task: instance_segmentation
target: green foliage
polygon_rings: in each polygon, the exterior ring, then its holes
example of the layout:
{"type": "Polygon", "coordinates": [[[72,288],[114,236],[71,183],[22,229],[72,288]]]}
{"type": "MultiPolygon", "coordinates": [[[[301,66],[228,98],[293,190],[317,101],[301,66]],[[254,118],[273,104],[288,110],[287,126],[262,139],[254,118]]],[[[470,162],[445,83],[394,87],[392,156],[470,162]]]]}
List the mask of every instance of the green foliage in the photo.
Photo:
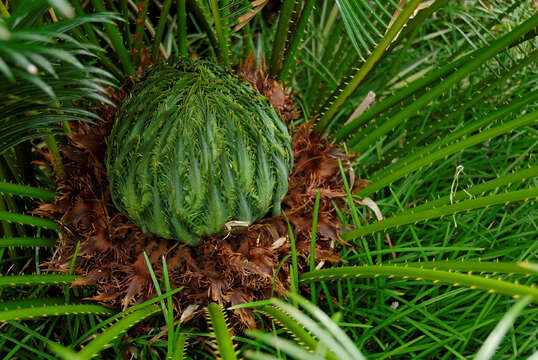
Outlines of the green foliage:
{"type": "MultiPolygon", "coordinates": [[[[67,131],[59,124],[63,121],[76,120],[92,121],[99,118],[91,112],[73,105],[73,101],[87,100],[108,102],[103,85],[112,85],[110,75],[98,67],[85,63],[82,58],[92,57],[101,49],[72,37],[72,32],[82,25],[94,22],[111,23],[119,18],[110,13],[104,13],[70,19],[66,18],[54,23],[39,23],[49,5],[44,2],[38,3],[28,0],[18,3],[9,17],[0,19],[0,101],[3,105],[0,109],[0,154],[11,147],[30,139],[67,131]]],[[[51,1],[51,5],[60,4],[62,12],[72,14],[73,10],[66,2],[51,1]]]]}
{"type": "Polygon", "coordinates": [[[349,240],[378,231],[426,220],[434,218],[441,218],[447,215],[452,215],[461,212],[490,206],[503,204],[507,205],[511,202],[516,201],[529,201],[529,199],[536,199],[538,196],[538,188],[534,187],[533,188],[498,194],[485,196],[471,200],[459,201],[453,204],[439,207],[438,208],[422,209],[415,213],[413,210],[407,211],[400,215],[392,217],[386,219],[351,231],[343,234],[344,239],[349,240]]]}
{"type": "Polygon", "coordinates": [[[106,319],[92,327],[81,336],[79,338],[73,345],[74,346],[78,345],[94,334],[99,330],[114,322],[116,322],[120,319],[134,312],[144,309],[150,308],[154,308],[154,306],[149,306],[168,298],[182,290],[178,288],[159,296],[129,308],[106,319]]]}
{"type": "Polygon", "coordinates": [[[48,201],[55,199],[55,193],[44,189],[37,188],[15,184],[10,183],[0,182],[0,194],[16,195],[24,197],[28,197],[48,201]]]}
{"type": "Polygon", "coordinates": [[[289,46],[286,51],[283,64],[280,73],[280,78],[283,83],[286,84],[290,75],[290,71],[296,66],[297,54],[298,49],[303,39],[303,37],[308,22],[315,5],[315,0],[307,0],[302,8],[300,16],[299,16],[296,29],[294,31],[293,38],[290,42],[289,46]]]}
{"type": "Polygon", "coordinates": [[[178,20],[177,24],[178,28],[179,55],[182,57],[188,57],[187,38],[187,19],[186,4],[186,0],[178,0],[178,5],[177,16],[178,20]]]}
{"type": "Polygon", "coordinates": [[[447,271],[402,266],[392,265],[370,265],[347,267],[324,269],[317,271],[301,274],[300,281],[304,282],[343,279],[347,277],[357,277],[361,276],[370,277],[386,276],[390,278],[395,277],[400,277],[404,279],[412,278],[418,281],[425,280],[435,283],[441,282],[458,286],[466,286],[472,289],[478,289],[485,290],[492,293],[496,292],[507,295],[517,297],[530,295],[534,302],[538,302],[538,288],[507,282],[501,279],[491,279],[479,276],[467,274],[463,274],[447,271]]]}
{"type": "Polygon", "coordinates": [[[12,222],[15,223],[33,226],[45,228],[45,229],[56,230],[58,229],[58,224],[51,220],[23,214],[13,213],[5,211],[0,211],[0,221],[12,222]]]}
{"type": "Polygon", "coordinates": [[[163,36],[165,27],[167,20],[167,16],[170,11],[172,0],[165,0],[161,11],[155,37],[153,41],[152,55],[155,59],[158,55],[159,48],[163,36]]]}
{"type": "MultiPolygon", "coordinates": [[[[311,314],[312,318],[298,309],[278,299],[272,299],[272,306],[265,306],[258,311],[268,316],[285,329],[294,337],[293,341],[275,333],[273,335],[259,331],[248,331],[249,334],[257,340],[270,346],[271,350],[265,348],[264,351],[248,351],[244,354],[250,359],[278,359],[282,358],[280,354],[282,352],[294,359],[361,359],[365,358],[356,347],[352,340],[344,333],[336,322],[330,318],[320,309],[306,300],[296,295],[290,296],[311,314]]],[[[527,296],[518,302],[499,322],[495,328],[489,335],[486,341],[476,354],[476,359],[491,359],[495,354],[499,345],[510,327],[531,301],[531,297],[527,296]]],[[[438,342],[442,343],[446,341],[438,338],[438,342]]],[[[337,313],[335,318],[340,318],[337,313]]]]}
{"type": "MultiPolygon", "coordinates": [[[[489,112],[482,119],[466,122],[463,127],[452,132],[427,145],[408,154],[398,162],[379,169],[372,174],[370,180],[377,181],[382,178],[388,176],[412,163],[428,158],[442,148],[459,142],[474,132],[479,131],[486,127],[496,123],[503,122],[503,118],[510,120],[518,116],[523,110],[527,109],[531,110],[535,108],[538,94],[531,94],[530,96],[519,94],[513,99],[507,99],[506,103],[493,111],[489,112]]],[[[515,65],[492,83],[480,88],[472,98],[467,98],[463,104],[457,104],[449,113],[442,122],[448,122],[453,121],[464,115],[467,110],[478,104],[482,101],[503,82],[507,81],[516,73],[527,66],[538,58],[538,52],[533,52],[515,65]]],[[[415,90],[400,92],[381,103],[370,111],[365,113],[366,117],[361,116],[357,119],[370,119],[380,112],[389,108],[390,105],[402,100],[401,96],[409,96],[421,86],[415,88],[413,83],[404,89],[407,90],[413,87],[415,90]]],[[[396,149],[392,152],[394,156],[401,152],[401,149],[396,149]]],[[[462,143],[456,147],[463,150],[462,143]]],[[[426,136],[423,131],[421,138],[426,136]]],[[[380,188],[377,185],[375,189],[380,188]]],[[[343,127],[348,131],[347,127],[343,127]]]]}
{"type": "Polygon", "coordinates": [[[207,317],[214,337],[216,341],[217,349],[217,353],[222,360],[236,360],[237,358],[234,345],[228,328],[226,315],[224,313],[221,307],[217,304],[211,302],[206,309],[207,317]]]}
{"type": "Polygon", "coordinates": [[[0,287],[4,287],[8,286],[11,287],[19,286],[42,285],[55,285],[68,284],[74,281],[78,276],[74,275],[48,274],[40,274],[36,275],[25,275],[3,276],[0,277],[0,287]]]}
{"type": "MultiPolygon", "coordinates": [[[[181,346],[179,348],[173,345],[176,340],[183,342],[183,348],[186,339],[182,338],[183,334],[179,333],[179,324],[178,327],[178,336],[176,337],[174,333],[174,320],[173,301],[171,297],[160,301],[161,308],[166,324],[168,332],[167,358],[173,358],[180,354],[183,354],[183,350],[181,346]]],[[[144,257],[152,280],[158,296],[162,296],[162,292],[150,262],[149,258],[144,251],[144,257]]],[[[168,294],[172,292],[168,273],[168,269],[165,258],[162,258],[163,272],[163,278],[165,287],[168,294]]]]}
{"type": "Polygon", "coordinates": [[[395,20],[393,15],[398,14],[399,7],[396,3],[388,1],[384,3],[378,1],[374,2],[370,2],[355,0],[336,0],[345,28],[353,46],[363,62],[371,53],[381,40],[384,34],[395,20]]]}
{"type": "Polygon", "coordinates": [[[48,346],[51,351],[58,357],[56,358],[67,360],[82,360],[82,358],[78,356],[78,354],[74,351],[68,348],[67,348],[55,343],[49,343],[48,346]]]}
{"type": "MultiPolygon", "coordinates": [[[[92,358],[102,351],[112,346],[114,340],[118,339],[122,335],[135,324],[158,312],[158,308],[154,306],[147,306],[145,307],[133,312],[121,319],[98,335],[92,341],[85,345],[83,349],[77,353],[76,352],[77,359],[84,359],[88,360],[92,358]]],[[[53,345],[51,348],[56,354],[67,360],[72,358],[73,352],[71,351],[62,349],[59,345],[53,345]]]]}
{"type": "MultiPolygon", "coordinates": [[[[510,187],[512,184],[524,181],[530,178],[538,176],[538,167],[534,166],[511,174],[505,175],[478,185],[468,187],[465,191],[460,192],[452,196],[452,201],[458,202],[467,198],[482,195],[489,191],[497,190],[502,186],[510,187]]],[[[420,211],[450,204],[450,196],[445,196],[432,201],[425,203],[413,208],[414,212],[420,211]]]]}
{"type": "MultiPolygon", "coordinates": [[[[356,360],[365,359],[364,355],[357,349],[353,342],[335,322],[321,310],[297,294],[289,294],[290,297],[315,318],[313,319],[295,307],[277,299],[272,299],[272,305],[263,307],[261,311],[269,316],[286,329],[295,337],[295,342],[277,336],[257,331],[248,331],[249,334],[259,341],[280,350],[295,359],[311,358],[316,359],[327,359],[356,360]]],[[[261,353],[247,353],[248,358],[256,359],[260,358],[261,353]]]]}
{"type": "MultiPolygon", "coordinates": [[[[311,335],[311,331],[307,331],[296,319],[292,317],[282,310],[273,305],[274,306],[264,306],[257,311],[271,318],[287,331],[290,335],[303,345],[307,349],[311,351],[315,351],[319,345],[319,342],[311,335]]],[[[338,359],[330,350],[326,355],[327,358],[335,360],[338,359]]],[[[291,312],[297,317],[301,318],[302,314],[296,309],[292,309],[291,312]]],[[[272,303],[281,304],[275,300],[272,300],[272,303]]]]}
{"type": "MultiPolygon", "coordinates": [[[[346,240],[360,240],[360,246],[335,246],[346,266],[314,270],[320,263],[309,257],[310,272],[297,277],[299,248],[295,243],[285,266],[292,265],[293,292],[290,304],[270,299],[233,308],[257,307],[277,323],[247,337],[236,336],[233,340],[241,356],[256,359],[309,358],[361,358],[358,348],[371,358],[526,358],[536,353],[536,307],[527,303],[536,301],[536,192],[536,80],[536,7],[519,0],[476,2],[438,0],[434,2],[407,1],[401,10],[399,1],[323,0],[319,2],[284,0],[280,9],[272,1],[239,31],[233,30],[237,18],[258,5],[245,0],[183,1],[72,1],[48,1],[0,1],[0,81],[0,153],[0,193],[0,213],[3,237],[0,241],[0,272],[12,275],[36,272],[56,238],[54,222],[22,214],[34,205],[28,198],[50,200],[52,195],[41,187],[54,187],[49,174],[30,164],[32,154],[46,146],[59,163],[62,138],[49,136],[70,131],[64,120],[99,120],[88,110],[94,100],[106,103],[102,85],[113,85],[108,71],[122,79],[133,74],[146,53],[158,63],[176,54],[209,59],[233,69],[252,50],[259,59],[268,58],[270,73],[292,88],[303,117],[290,125],[312,121],[337,147],[360,153],[353,171],[341,167],[348,203],[339,210],[346,240]],[[362,203],[368,197],[375,202],[386,219],[376,221],[362,203]],[[354,175],[371,181],[371,185],[352,195],[354,175]],[[308,284],[318,310],[295,294],[305,290],[308,284]],[[369,108],[360,106],[371,90],[376,98],[369,108]],[[453,170],[460,164],[466,169],[459,174],[461,190],[453,170]],[[447,215],[457,214],[457,226],[447,215]],[[518,302],[507,296],[527,296],[518,302]],[[58,22],[48,11],[53,6],[58,22]],[[24,141],[33,138],[35,146],[24,141]]],[[[173,323],[172,290],[165,271],[161,285],[150,267],[158,297],[101,321],[94,312],[84,316],[69,315],[67,322],[53,314],[73,314],[78,306],[96,306],[66,303],[50,285],[68,284],[75,278],[62,275],[21,275],[0,277],[2,298],[15,300],[2,303],[5,317],[20,318],[48,316],[31,322],[9,320],[0,333],[0,350],[5,358],[53,358],[48,351],[65,358],[121,357],[126,347],[137,349],[139,357],[210,358],[203,341],[193,341],[185,355],[187,337],[200,335],[173,323]],[[113,338],[157,311],[155,303],[160,301],[163,318],[155,318],[153,331],[120,341],[113,338]],[[104,327],[103,335],[83,357],[73,349],[104,327]],[[117,320],[123,321],[119,327],[108,326],[117,320]]],[[[192,178],[176,180],[161,176],[157,180],[188,184],[187,188],[178,187],[187,198],[193,184],[200,184],[199,192],[211,205],[187,209],[199,200],[190,198],[180,205],[186,219],[217,213],[229,203],[213,203],[211,185],[221,190],[220,196],[238,197],[224,181],[197,181],[190,157],[183,154],[192,178]]],[[[147,94],[159,105],[154,127],[139,132],[141,141],[155,132],[171,134],[172,128],[164,128],[169,113],[185,114],[159,87],[171,80],[166,77],[156,80],[138,104],[146,113],[138,118],[141,127],[149,117],[147,94]]],[[[160,165],[178,156],[158,157],[173,145],[161,140],[142,150],[140,172],[132,171],[132,181],[165,173],[160,165]]],[[[145,215],[165,210],[166,197],[178,194],[169,184],[158,191],[158,203],[153,203],[154,192],[140,188],[140,201],[129,211],[145,215]]],[[[214,304],[209,307],[216,335],[221,354],[237,357],[221,308],[214,304]]],[[[245,144],[252,165],[243,169],[245,162],[229,158],[227,162],[240,164],[229,176],[237,185],[250,172],[253,186],[263,184],[258,154],[245,144]]],[[[310,246],[314,249],[324,228],[323,214],[315,210],[310,246]]],[[[194,114],[207,120],[211,102],[193,95],[194,114]]],[[[211,148],[210,129],[196,128],[195,146],[211,148]]],[[[272,197],[288,171],[290,162],[273,173],[272,197]]],[[[72,289],[76,297],[96,295],[89,289],[72,289]]],[[[259,204],[261,200],[254,189],[245,204],[259,204]]],[[[177,88],[189,86],[189,75],[175,80],[177,88]]],[[[213,98],[214,107],[227,114],[219,96],[213,98]]],[[[168,213],[158,225],[170,230],[168,213]]],[[[196,243],[199,234],[188,233],[187,238],[196,243]]],[[[218,162],[217,171],[228,169],[218,162]]],[[[324,202],[323,188],[318,194],[324,202]]]]}
{"type": "Polygon", "coordinates": [[[360,153],[364,151],[373,145],[376,139],[393,130],[395,126],[401,122],[405,122],[422,108],[466,76],[472,71],[483,65],[491,58],[497,55],[503,50],[517,42],[528,33],[534,32],[537,22],[538,14],[517,27],[511,32],[500,38],[487,47],[480,49],[469,55],[468,61],[455,71],[444,79],[436,86],[431,88],[401,111],[387,119],[380,126],[378,122],[372,121],[369,123],[367,128],[362,131],[360,139],[352,146],[352,151],[360,153]]]}
{"type": "Polygon", "coordinates": [[[177,360],[183,360],[186,352],[187,335],[183,333],[179,333],[174,342],[174,351],[172,357],[172,359],[177,360]]]}
{"type": "Polygon", "coordinates": [[[83,348],[78,355],[83,359],[91,359],[94,355],[111,346],[111,342],[124,333],[135,324],[158,312],[158,308],[154,306],[147,306],[136,311],[119,320],[113,325],[108,328],[83,348]]]}
{"type": "MultiPolygon", "coordinates": [[[[123,67],[124,72],[128,75],[134,75],[134,68],[131,63],[121,35],[119,31],[115,25],[107,23],[105,23],[104,26],[110,38],[113,47],[118,56],[123,67]]],[[[97,11],[104,12],[106,8],[103,0],[92,0],[93,3],[97,11]]],[[[143,19],[142,22],[143,25],[143,19]]]]}
{"type": "Polygon", "coordinates": [[[517,317],[532,300],[532,299],[529,295],[521,300],[508,311],[490,334],[474,358],[476,360],[487,360],[493,358],[499,344],[515,321],[517,317]]]}
{"type": "MultiPolygon", "coordinates": [[[[219,49],[219,53],[224,64],[227,70],[231,70],[230,56],[229,51],[229,27],[226,16],[221,17],[218,7],[218,0],[210,0],[209,2],[211,10],[215,28],[215,32],[219,49]]],[[[225,3],[228,1],[220,1],[225,3]]],[[[224,9],[227,9],[225,4],[224,9]]]]}
{"type": "Polygon", "coordinates": [[[289,36],[290,30],[289,30],[292,14],[296,5],[297,0],[284,0],[282,7],[279,13],[278,25],[275,36],[272,50],[271,54],[270,69],[270,74],[274,76],[278,73],[281,63],[284,52],[286,41],[286,36],[289,36]]]}
{"type": "Polygon", "coordinates": [[[50,239],[39,237],[40,238],[35,238],[13,237],[9,238],[0,238],[0,248],[3,247],[53,247],[57,244],[55,239],[50,239]]]}
{"type": "Polygon", "coordinates": [[[390,26],[385,34],[366,61],[356,72],[346,86],[342,88],[339,95],[331,103],[322,116],[317,125],[317,131],[323,133],[331,120],[339,108],[359,86],[382,56],[391,43],[403,27],[419,4],[421,0],[413,0],[406,4],[405,8],[399,15],[392,26],[390,26]]]}
{"type": "Polygon", "coordinates": [[[40,304],[40,300],[25,307],[19,305],[14,309],[7,310],[3,308],[7,307],[5,303],[0,303],[0,308],[5,310],[0,312],[0,322],[12,320],[32,319],[42,317],[85,314],[111,314],[113,311],[100,305],[82,304],[56,304],[52,305],[45,302],[44,304],[40,304]]]}
{"type": "Polygon", "coordinates": [[[443,261],[413,262],[406,262],[404,266],[409,267],[415,267],[438,270],[455,271],[470,273],[489,273],[493,275],[500,273],[511,275],[516,274],[530,276],[534,276],[538,275],[538,269],[536,269],[536,264],[529,262],[511,263],[495,261],[473,261],[469,260],[461,261],[455,261],[445,260],[443,261]]]}
{"type": "Polygon", "coordinates": [[[108,142],[107,165],[112,198],[118,208],[146,231],[195,245],[201,235],[210,235],[221,231],[228,221],[242,221],[249,224],[263,216],[272,209],[273,214],[280,213],[280,201],[287,191],[287,180],[292,164],[291,144],[287,129],[272,107],[248,86],[219,67],[203,62],[195,62],[184,59],[168,64],[158,65],[151,69],[137,85],[129,98],[122,105],[108,142]]]}

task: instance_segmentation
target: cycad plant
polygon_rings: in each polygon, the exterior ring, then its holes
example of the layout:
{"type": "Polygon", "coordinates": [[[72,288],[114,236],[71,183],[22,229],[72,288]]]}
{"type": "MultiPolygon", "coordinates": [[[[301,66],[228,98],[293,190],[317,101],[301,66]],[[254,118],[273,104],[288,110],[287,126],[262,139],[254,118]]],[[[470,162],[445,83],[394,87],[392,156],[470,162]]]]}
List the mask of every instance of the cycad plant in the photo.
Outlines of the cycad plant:
{"type": "Polygon", "coordinates": [[[284,1],[204,0],[66,1],[0,0],[0,153],[0,222],[1,321],[0,350],[5,358],[128,358],[321,358],[326,359],[535,358],[538,350],[536,200],[537,46],[538,18],[534,1],[372,1],[352,0],[284,1]],[[199,319],[205,307],[210,329],[199,319]]]}

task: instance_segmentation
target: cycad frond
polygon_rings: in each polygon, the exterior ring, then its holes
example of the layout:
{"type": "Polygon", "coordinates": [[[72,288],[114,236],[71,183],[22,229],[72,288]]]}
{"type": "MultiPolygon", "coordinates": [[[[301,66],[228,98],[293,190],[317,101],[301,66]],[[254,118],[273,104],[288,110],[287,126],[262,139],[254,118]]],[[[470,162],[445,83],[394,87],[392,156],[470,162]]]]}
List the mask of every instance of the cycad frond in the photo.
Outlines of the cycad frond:
{"type": "Polygon", "coordinates": [[[63,121],[76,120],[92,121],[99,118],[95,115],[78,107],[84,101],[88,104],[93,101],[107,102],[105,86],[114,86],[112,77],[109,73],[89,64],[95,54],[101,50],[95,46],[78,40],[71,34],[72,29],[91,22],[111,22],[118,19],[111,12],[62,20],[47,24],[35,23],[47,15],[47,7],[36,6],[35,2],[27,0],[20,3],[9,18],[0,19],[0,101],[3,105],[0,111],[0,153],[19,143],[32,138],[63,132],[67,130],[61,125],[63,121]]]}

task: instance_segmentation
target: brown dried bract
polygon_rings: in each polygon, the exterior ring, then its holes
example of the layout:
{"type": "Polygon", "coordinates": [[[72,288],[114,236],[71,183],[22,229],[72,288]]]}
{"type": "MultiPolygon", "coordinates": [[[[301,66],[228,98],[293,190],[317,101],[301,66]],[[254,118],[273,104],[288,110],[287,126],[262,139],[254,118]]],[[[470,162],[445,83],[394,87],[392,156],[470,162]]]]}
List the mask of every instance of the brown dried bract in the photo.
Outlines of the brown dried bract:
{"type": "Polygon", "coordinates": [[[284,120],[289,123],[291,121],[299,118],[299,114],[297,110],[290,91],[285,90],[279,82],[269,77],[266,71],[266,64],[261,60],[259,66],[252,52],[239,67],[239,75],[248,82],[261,94],[268,98],[284,120]]]}
{"type": "MultiPolygon", "coordinates": [[[[244,230],[205,238],[195,247],[189,247],[176,241],[159,238],[151,234],[145,234],[118,211],[111,202],[104,161],[106,138],[110,131],[117,107],[106,106],[101,109],[101,116],[106,120],[96,125],[80,122],[72,124],[71,144],[61,149],[64,160],[65,177],[58,180],[58,195],[54,204],[43,204],[34,212],[58,220],[61,225],[59,244],[53,256],[43,266],[47,271],[67,272],[78,240],[80,248],[75,265],[75,273],[83,275],[72,286],[94,284],[98,287],[95,296],[89,298],[105,305],[124,309],[154,297],[155,290],[143,255],[146,251],[158,280],[162,275],[162,256],[166,261],[172,288],[183,286],[182,290],[173,297],[177,313],[192,312],[193,305],[204,306],[213,301],[227,306],[284,295],[289,288],[290,258],[286,258],[278,274],[276,270],[290,252],[290,241],[287,223],[283,215],[259,221],[244,230]]],[[[318,188],[320,192],[318,232],[315,257],[316,263],[341,261],[334,249],[342,231],[342,227],[331,201],[343,206],[344,189],[338,167],[337,158],[348,159],[345,155],[328,146],[318,138],[311,135],[309,127],[304,125],[295,130],[293,137],[294,166],[289,182],[289,191],[282,203],[283,211],[290,221],[296,239],[297,251],[306,257],[310,257],[310,236],[315,198],[318,188]]],[[[275,106],[288,121],[297,116],[289,94],[283,91],[281,86],[264,75],[263,69],[256,68],[248,59],[242,69],[248,69],[244,76],[255,83],[257,88],[274,102],[275,106]]],[[[234,311],[234,324],[255,328],[254,314],[247,309],[234,311]]],[[[298,257],[299,273],[308,271],[309,267],[303,257],[298,257]]],[[[112,98],[118,105],[128,91],[114,93],[112,98]]]]}

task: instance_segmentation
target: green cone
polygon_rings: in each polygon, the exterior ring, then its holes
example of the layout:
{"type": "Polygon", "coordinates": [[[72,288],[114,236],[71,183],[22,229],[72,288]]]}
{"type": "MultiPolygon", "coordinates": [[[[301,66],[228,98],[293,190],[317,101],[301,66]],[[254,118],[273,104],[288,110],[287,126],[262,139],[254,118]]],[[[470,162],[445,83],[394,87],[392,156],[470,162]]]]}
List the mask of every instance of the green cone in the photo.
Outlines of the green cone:
{"type": "Polygon", "coordinates": [[[228,221],[246,221],[250,223],[261,218],[271,210],[274,215],[280,213],[280,203],[287,190],[288,177],[293,163],[290,136],[285,125],[268,101],[244,82],[216,65],[205,62],[180,59],[168,64],[157,65],[150,69],[135,86],[131,94],[122,104],[107,144],[106,160],[111,196],[117,208],[145,231],[167,238],[172,238],[190,244],[196,244],[202,235],[209,235],[221,232],[228,221]]]}

